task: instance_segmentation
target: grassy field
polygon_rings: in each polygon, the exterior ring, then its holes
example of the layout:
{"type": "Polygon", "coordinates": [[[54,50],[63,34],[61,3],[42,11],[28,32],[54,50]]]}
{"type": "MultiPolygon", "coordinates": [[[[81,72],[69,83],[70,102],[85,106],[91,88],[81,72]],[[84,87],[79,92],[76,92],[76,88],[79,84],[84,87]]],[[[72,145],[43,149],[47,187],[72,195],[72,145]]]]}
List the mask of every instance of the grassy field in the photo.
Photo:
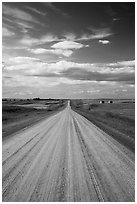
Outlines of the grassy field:
{"type": "Polygon", "coordinates": [[[32,125],[42,119],[48,117],[53,114],[63,109],[66,105],[66,101],[61,101],[54,103],[54,101],[49,102],[47,107],[45,104],[47,104],[47,101],[37,101],[18,100],[14,101],[4,101],[2,104],[2,133],[3,139],[6,138],[16,132],[31,125],[32,125]]]}
{"type": "Polygon", "coordinates": [[[94,124],[110,135],[119,142],[126,146],[129,149],[134,152],[135,150],[135,104],[127,101],[122,101],[115,103],[110,104],[106,103],[102,104],[97,103],[93,103],[93,101],[85,101],[87,102],[80,100],[71,100],[71,105],[73,110],[74,110],[85,117],[89,120],[94,124]]]}

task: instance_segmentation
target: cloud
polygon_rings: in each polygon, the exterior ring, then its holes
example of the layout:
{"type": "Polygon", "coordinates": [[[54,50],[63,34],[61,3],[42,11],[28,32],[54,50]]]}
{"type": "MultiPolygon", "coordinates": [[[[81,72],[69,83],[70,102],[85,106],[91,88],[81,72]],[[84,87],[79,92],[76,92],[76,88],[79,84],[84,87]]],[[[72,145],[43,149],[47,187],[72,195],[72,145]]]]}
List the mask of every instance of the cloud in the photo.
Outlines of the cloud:
{"type": "MultiPolygon", "coordinates": [[[[8,59],[7,58],[6,63],[3,59],[5,66],[4,70],[10,71],[14,71],[23,75],[54,78],[65,78],[71,80],[86,81],[101,81],[124,82],[128,84],[134,84],[135,78],[135,64],[134,60],[132,61],[124,61],[113,63],[78,63],[70,61],[63,60],[56,62],[51,63],[47,63],[42,61],[38,58],[26,57],[12,57],[8,59]]],[[[38,53],[47,52],[58,52],[60,52],[55,54],[62,54],[61,51],[55,50],[47,50],[39,49],[41,50],[34,51],[38,53]]],[[[62,51],[67,51],[68,50],[64,50],[62,51]]]]}
{"type": "MultiPolygon", "coordinates": [[[[4,63],[10,65],[22,64],[26,64],[28,63],[28,68],[30,67],[29,63],[33,63],[32,62],[36,63],[37,62],[44,65],[46,69],[46,71],[53,73],[60,73],[64,71],[65,70],[71,70],[72,68],[74,73],[75,69],[77,69],[82,70],[88,72],[96,73],[97,72],[101,74],[110,74],[110,73],[114,74],[135,73],[135,60],[129,61],[123,61],[111,63],[79,63],[71,61],[61,60],[57,62],[49,63],[42,62],[39,58],[33,57],[26,57],[20,56],[16,57],[12,57],[9,55],[7,55],[3,60],[4,63]]],[[[29,49],[29,51],[36,53],[34,54],[39,54],[47,52],[59,52],[58,54],[63,51],[68,51],[66,50],[50,50],[42,48],[38,49],[29,49]]],[[[39,66],[37,63],[38,69],[32,67],[35,73],[35,70],[39,71],[39,66]]],[[[45,69],[42,70],[45,71],[45,69]]]]}
{"type": "Polygon", "coordinates": [[[39,38],[35,38],[31,37],[28,35],[24,36],[20,41],[21,44],[29,46],[36,45],[40,45],[41,44],[53,42],[58,41],[58,37],[50,33],[48,34],[47,34],[39,38]]]}
{"type": "Polygon", "coordinates": [[[28,67],[32,62],[37,63],[35,62],[39,62],[41,61],[37,58],[29,57],[25,57],[21,56],[15,57],[6,56],[4,60],[3,61],[5,65],[5,69],[10,70],[16,70],[14,69],[18,70],[22,69],[24,66],[25,65],[29,64],[28,65],[28,66],[25,67],[28,69],[28,67]]]}
{"type": "Polygon", "coordinates": [[[29,30],[35,28],[36,30],[36,25],[40,27],[40,26],[44,26],[45,28],[45,22],[44,24],[38,20],[32,15],[29,13],[31,13],[30,10],[30,8],[33,13],[32,14],[34,14],[34,12],[40,15],[45,16],[45,13],[41,12],[38,10],[34,8],[28,7],[21,7],[26,9],[25,10],[25,11],[21,9],[12,7],[8,5],[6,4],[8,3],[3,3],[3,21],[6,27],[11,29],[17,31],[25,33],[28,33],[29,30]]]}
{"type": "Polygon", "coordinates": [[[135,72],[135,61],[124,61],[113,63],[80,63],[69,61],[67,61],[63,60],[65,61],[60,61],[56,63],[53,64],[53,67],[57,67],[55,68],[60,71],[62,70],[66,70],[74,68],[79,68],[79,69],[93,72],[106,73],[121,73],[128,72],[126,73],[135,72]]]}
{"type": "Polygon", "coordinates": [[[44,2],[44,5],[48,7],[52,10],[58,13],[58,12],[62,11],[60,9],[55,6],[52,2],[44,2]]]}
{"type": "Polygon", "coordinates": [[[27,6],[29,7],[25,7],[28,9],[32,11],[37,14],[44,16],[48,15],[47,14],[46,12],[43,12],[35,8],[31,7],[27,6]]]}
{"type": "Polygon", "coordinates": [[[17,8],[13,8],[8,6],[5,4],[4,3],[2,7],[3,11],[3,15],[4,13],[5,15],[13,18],[18,19],[25,21],[34,22],[38,23],[36,19],[35,19],[28,13],[17,8]]]}
{"type": "Polygon", "coordinates": [[[121,19],[119,18],[114,18],[111,20],[115,21],[119,21],[121,19]]]}
{"type": "Polygon", "coordinates": [[[76,80],[80,80],[93,81],[111,81],[120,82],[124,81],[128,83],[130,81],[134,81],[135,79],[134,73],[115,73],[111,72],[107,73],[101,73],[96,71],[96,72],[84,70],[85,69],[75,68],[70,68],[72,69],[65,70],[60,73],[65,77],[76,80]]]}
{"type": "Polygon", "coordinates": [[[84,34],[79,38],[76,40],[81,40],[79,41],[84,40],[86,41],[87,40],[101,39],[105,39],[104,38],[112,36],[113,34],[110,29],[111,28],[97,28],[99,29],[93,28],[92,27],[88,29],[91,31],[91,34],[84,34]]]}
{"type": "Polygon", "coordinates": [[[31,36],[26,35],[26,36],[22,38],[19,42],[24,45],[30,46],[35,45],[42,43],[39,39],[30,37],[31,36]]]}
{"type": "MultiPolygon", "coordinates": [[[[127,89],[131,96],[134,96],[134,86],[135,81],[134,77],[134,73],[129,70],[125,67],[126,61],[118,63],[124,66],[125,72],[121,72],[117,71],[122,69],[115,66],[116,72],[113,72],[110,64],[102,64],[79,63],[68,61],[62,61],[50,63],[43,62],[37,58],[25,57],[11,57],[8,59],[6,61],[5,67],[3,71],[3,97],[9,96],[13,97],[15,93],[25,93],[24,97],[28,97],[27,91],[34,94],[30,97],[40,96],[38,97],[62,97],[62,95],[68,97],[72,97],[74,91],[76,99],[82,89],[82,97],[91,96],[90,94],[101,97],[107,97],[114,96],[115,92],[122,97],[125,95],[121,95],[123,89],[127,89]],[[106,67],[106,71],[102,73],[101,67],[103,66],[106,67]],[[117,88],[121,91],[116,92],[117,88]],[[121,84],[124,87],[120,87],[121,84]]],[[[133,65],[132,62],[127,62],[128,65],[133,65]]],[[[14,97],[20,96],[20,94],[18,94],[14,97]]]]}
{"type": "Polygon", "coordinates": [[[130,60],[132,61],[124,61],[112,63],[109,63],[109,66],[112,67],[118,67],[116,68],[125,67],[131,67],[135,68],[135,60],[130,60]]]}
{"type": "MultiPolygon", "coordinates": [[[[7,28],[11,28],[13,30],[25,33],[28,33],[29,29],[33,29],[36,25],[40,26],[44,26],[45,28],[45,24],[44,24],[38,20],[33,16],[29,13],[31,12],[29,10],[28,12],[21,9],[12,7],[8,5],[5,3],[3,3],[2,10],[3,8],[2,14],[3,12],[3,19],[6,23],[5,24],[7,28]]],[[[33,9],[33,12],[37,10],[37,14],[39,10],[31,8],[33,9]]]]}
{"type": "MultiPolygon", "coordinates": [[[[20,46],[16,46],[12,47],[14,46],[3,45],[2,48],[8,50],[16,50],[14,51],[19,50],[27,50],[28,48],[29,47],[22,46],[18,45],[20,46]]],[[[4,51],[3,52],[4,54],[4,51]]]]}
{"type": "Polygon", "coordinates": [[[24,33],[27,33],[28,31],[28,29],[32,29],[35,27],[33,25],[27,22],[20,21],[16,20],[17,21],[14,21],[17,25],[20,29],[21,28],[24,33]]]}
{"type": "MultiPolygon", "coordinates": [[[[51,49],[40,48],[32,49],[28,48],[27,50],[31,52],[31,53],[38,54],[42,54],[46,53],[47,54],[62,55],[66,57],[70,57],[73,53],[73,50],[79,49],[84,47],[88,47],[88,45],[86,45],[79,43],[71,41],[65,41],[67,40],[56,43],[51,46],[51,49]]],[[[51,42],[59,39],[55,36],[51,35],[46,35],[48,36],[41,37],[39,40],[37,39],[32,38],[30,40],[28,36],[28,40],[27,38],[20,42],[24,43],[22,44],[31,45],[42,44],[48,42],[46,43],[51,42]]]]}
{"type": "Polygon", "coordinates": [[[24,63],[25,62],[26,64],[26,61],[31,61],[29,60],[33,61],[37,61],[40,59],[31,57],[25,57],[19,56],[17,57],[12,57],[8,60],[10,60],[16,63],[24,63]]]}
{"type": "Polygon", "coordinates": [[[75,41],[76,39],[76,35],[73,33],[66,33],[63,35],[67,41],[70,40],[71,41],[75,41]]]}
{"type": "Polygon", "coordinates": [[[48,87],[52,87],[58,84],[59,84],[58,80],[53,79],[49,78],[46,78],[46,81],[45,78],[41,78],[41,79],[40,81],[38,77],[28,76],[27,76],[16,74],[17,75],[13,75],[9,78],[6,76],[3,77],[3,86],[8,88],[8,89],[12,87],[13,89],[14,87],[14,91],[19,88],[19,89],[21,92],[25,90],[25,92],[29,90],[30,87],[33,88],[34,93],[38,87],[38,91],[37,89],[38,92],[39,88],[42,89],[46,89],[48,87]]]}
{"type": "MultiPolygon", "coordinates": [[[[62,61],[50,65],[51,70],[55,73],[57,73],[56,77],[63,77],[68,78],[72,80],[87,81],[108,81],[123,82],[130,83],[135,81],[135,78],[133,70],[131,71],[128,66],[126,67],[116,68],[115,71],[111,68],[109,68],[109,64],[103,64],[102,66],[105,67],[106,70],[103,71],[101,68],[101,63],[98,67],[98,64],[86,64],[62,61]],[[54,67],[54,69],[51,68],[54,67]]],[[[45,73],[44,73],[45,75],[47,74],[45,73]]],[[[122,65],[122,62],[121,63],[122,65]]],[[[50,69],[49,70],[50,72],[50,69]]]]}
{"type": "Polygon", "coordinates": [[[42,42],[51,42],[58,41],[59,40],[57,36],[51,33],[47,33],[47,34],[41,37],[40,40],[42,42]]]}
{"type": "Polygon", "coordinates": [[[100,92],[100,90],[87,90],[87,93],[95,93],[100,92]]]}
{"type": "MultiPolygon", "coordinates": [[[[84,41],[96,39],[99,39],[99,43],[106,44],[107,44],[111,41],[107,40],[101,40],[104,38],[112,35],[113,33],[110,32],[109,28],[104,28],[106,29],[92,29],[93,34],[85,34],[83,35],[79,38],[78,39],[74,33],[67,33],[63,34],[64,38],[60,38],[52,33],[47,33],[46,35],[42,36],[39,38],[35,38],[31,37],[28,35],[24,36],[20,41],[20,43],[28,46],[44,44],[44,43],[57,42],[51,46],[51,48],[63,50],[68,49],[68,50],[75,49],[79,49],[85,47],[89,47],[89,45],[85,45],[79,42],[80,41],[84,41]]],[[[18,24],[21,25],[27,28],[32,28],[28,25],[24,24],[22,22],[18,24]]]]}
{"type": "Polygon", "coordinates": [[[113,72],[120,72],[124,73],[128,72],[129,73],[133,73],[134,75],[135,71],[135,61],[133,60],[129,61],[124,61],[112,63],[107,64],[108,70],[111,70],[113,72]]]}
{"type": "Polygon", "coordinates": [[[64,42],[59,42],[51,46],[52,48],[65,50],[68,49],[79,49],[84,47],[88,47],[88,45],[86,45],[72,41],[62,41],[64,42]]]}
{"type": "Polygon", "coordinates": [[[11,31],[7,28],[3,27],[2,30],[2,35],[3,37],[7,37],[15,35],[15,33],[11,31]]]}
{"type": "Polygon", "coordinates": [[[127,86],[134,88],[135,86],[135,84],[130,84],[127,86]]]}
{"type": "Polygon", "coordinates": [[[48,54],[63,55],[63,56],[68,57],[72,55],[73,51],[72,50],[68,50],[54,49],[49,49],[40,48],[36,49],[28,49],[29,51],[35,54],[45,54],[43,53],[48,54]]]}
{"type": "Polygon", "coordinates": [[[105,44],[109,44],[111,42],[107,40],[99,40],[99,43],[105,44]]]}
{"type": "MultiPolygon", "coordinates": [[[[64,77],[58,77],[58,83],[60,84],[64,83],[63,84],[73,85],[77,85],[89,83],[89,81],[83,81],[79,80],[71,79],[64,77]]],[[[57,75],[56,74],[56,76],[57,76],[57,75]]]]}
{"type": "Polygon", "coordinates": [[[33,38],[28,35],[25,36],[19,41],[22,45],[27,46],[42,45],[46,43],[56,42],[51,47],[51,49],[38,48],[36,49],[27,49],[30,51],[35,54],[46,53],[58,55],[62,55],[66,57],[68,57],[72,55],[73,51],[84,47],[89,47],[89,45],[85,45],[81,43],[73,41],[70,40],[75,37],[74,36],[73,34],[67,34],[65,35],[65,39],[62,38],[62,40],[60,37],[60,39],[55,35],[51,33],[49,33],[45,35],[40,37],[41,38],[33,38]],[[68,40],[66,40],[67,37],[68,40]]]}
{"type": "Polygon", "coordinates": [[[42,54],[47,52],[48,51],[52,51],[47,49],[41,48],[37,48],[39,49],[28,49],[29,51],[35,54],[42,54]]]}
{"type": "Polygon", "coordinates": [[[20,32],[27,33],[29,29],[33,29],[34,28],[34,24],[31,23],[33,22],[28,22],[18,19],[11,20],[7,18],[4,16],[3,17],[3,23],[4,27],[5,27],[10,30],[14,30],[14,32],[18,31],[20,32]]]}
{"type": "Polygon", "coordinates": [[[92,28],[93,27],[89,28],[93,34],[92,37],[92,39],[98,39],[98,38],[102,39],[106,37],[108,37],[114,34],[111,32],[110,28],[98,28],[100,29],[92,28]]]}

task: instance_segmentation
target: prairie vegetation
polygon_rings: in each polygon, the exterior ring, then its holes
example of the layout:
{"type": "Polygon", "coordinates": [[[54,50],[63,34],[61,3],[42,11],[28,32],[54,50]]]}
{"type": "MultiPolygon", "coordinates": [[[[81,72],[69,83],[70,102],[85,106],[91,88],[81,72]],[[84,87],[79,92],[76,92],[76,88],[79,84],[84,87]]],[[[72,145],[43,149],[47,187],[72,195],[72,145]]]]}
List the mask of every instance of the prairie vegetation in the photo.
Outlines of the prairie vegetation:
{"type": "Polygon", "coordinates": [[[20,99],[22,100],[4,100],[2,104],[2,134],[3,138],[5,138],[10,135],[37,122],[42,119],[47,117],[63,109],[66,105],[66,101],[64,100],[60,100],[56,101],[54,100],[50,100],[50,102],[46,100],[24,100],[20,99]],[[47,104],[48,102],[48,105],[44,105],[47,104]]]}
{"type": "Polygon", "coordinates": [[[113,101],[115,102],[111,104],[105,103],[100,105],[98,101],[86,100],[71,100],[71,105],[73,110],[80,114],[89,120],[94,124],[107,133],[119,142],[126,146],[129,149],[134,152],[135,150],[135,106],[134,102],[129,100],[130,101],[113,101]]]}

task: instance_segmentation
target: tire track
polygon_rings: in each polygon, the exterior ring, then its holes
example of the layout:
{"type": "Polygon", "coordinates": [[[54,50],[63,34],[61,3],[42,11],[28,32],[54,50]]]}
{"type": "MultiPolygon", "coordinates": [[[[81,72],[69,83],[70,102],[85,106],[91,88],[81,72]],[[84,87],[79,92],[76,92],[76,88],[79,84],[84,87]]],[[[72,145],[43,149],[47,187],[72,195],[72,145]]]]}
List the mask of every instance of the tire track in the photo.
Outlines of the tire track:
{"type": "Polygon", "coordinates": [[[80,130],[76,121],[77,120],[73,118],[74,123],[77,134],[81,148],[82,154],[83,152],[84,159],[85,159],[88,171],[89,171],[90,177],[93,182],[94,187],[98,198],[99,202],[103,202],[105,201],[101,192],[99,183],[97,181],[94,168],[90,160],[90,154],[89,156],[87,146],[81,134],[80,130]]]}
{"type": "Polygon", "coordinates": [[[93,165],[97,177],[96,177],[103,188],[103,193],[105,200],[110,201],[134,201],[134,197],[135,193],[134,191],[135,185],[135,178],[133,161],[124,153],[127,151],[122,151],[121,147],[117,146],[116,145],[115,141],[112,140],[108,138],[104,132],[104,134],[96,129],[94,130],[94,125],[92,129],[92,124],[83,117],[73,112],[74,119],[76,120],[79,127],[79,129],[82,134],[83,139],[86,143],[87,149],[93,165]],[[86,121],[87,123],[85,126],[83,122],[81,122],[81,119],[86,121]]]}
{"type": "MultiPolygon", "coordinates": [[[[16,191],[18,187],[17,187],[22,180],[22,179],[25,175],[25,171],[27,173],[28,168],[30,167],[37,154],[41,151],[42,146],[49,140],[52,134],[52,129],[49,128],[48,133],[45,138],[45,133],[42,137],[42,139],[40,138],[39,142],[38,142],[32,146],[32,147],[29,151],[25,153],[24,158],[22,158],[16,163],[15,164],[10,161],[10,167],[11,165],[14,167],[8,169],[8,173],[6,174],[4,170],[4,166],[3,165],[3,170],[6,175],[3,178],[3,197],[7,199],[7,196],[9,193],[10,195],[12,190],[12,194],[16,191]],[[29,155],[30,153],[30,157],[29,155]],[[12,189],[11,187],[12,185],[12,189]]],[[[58,123],[61,124],[61,119],[60,120],[59,118],[58,123]]],[[[55,131],[57,131],[58,128],[56,127],[55,131]]],[[[14,163],[14,160],[13,161],[14,163]]]]}
{"type": "MultiPolygon", "coordinates": [[[[21,163],[23,159],[25,159],[28,155],[39,143],[40,142],[44,139],[45,141],[45,143],[48,138],[49,133],[51,130],[51,126],[47,129],[48,130],[43,132],[43,130],[39,132],[21,147],[9,157],[2,163],[3,167],[3,170],[7,177],[9,172],[13,172],[11,171],[13,170],[21,163]],[[8,171],[7,173],[6,169],[6,165],[7,167],[9,163],[8,162],[8,161],[14,165],[9,166],[11,167],[9,168],[8,166],[8,171]],[[16,154],[19,153],[20,153],[20,157],[19,158],[19,154],[17,158],[16,159],[16,154]],[[28,145],[28,149],[24,151],[24,148],[27,147],[28,145]],[[38,139],[35,141],[33,140],[38,139]],[[32,144],[32,148],[31,146],[32,144]]],[[[5,175],[3,175],[3,182],[5,179],[5,175]]],[[[52,124],[54,125],[58,122],[56,121],[52,124]]]]}

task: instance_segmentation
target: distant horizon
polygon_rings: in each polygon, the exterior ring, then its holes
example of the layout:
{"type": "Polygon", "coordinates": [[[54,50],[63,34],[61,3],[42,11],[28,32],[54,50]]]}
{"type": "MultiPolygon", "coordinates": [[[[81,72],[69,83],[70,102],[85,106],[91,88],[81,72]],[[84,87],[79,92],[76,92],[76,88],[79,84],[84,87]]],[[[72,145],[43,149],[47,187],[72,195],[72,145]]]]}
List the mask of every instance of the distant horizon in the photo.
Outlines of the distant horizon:
{"type": "Polygon", "coordinates": [[[135,100],[135,98],[45,98],[33,97],[35,98],[1,98],[4,99],[14,99],[27,100],[27,99],[31,100],[32,99],[32,100],[36,98],[39,98],[41,100],[46,100],[50,99],[57,100],[55,99],[60,99],[64,100],[62,99],[67,100],[135,100]]]}

